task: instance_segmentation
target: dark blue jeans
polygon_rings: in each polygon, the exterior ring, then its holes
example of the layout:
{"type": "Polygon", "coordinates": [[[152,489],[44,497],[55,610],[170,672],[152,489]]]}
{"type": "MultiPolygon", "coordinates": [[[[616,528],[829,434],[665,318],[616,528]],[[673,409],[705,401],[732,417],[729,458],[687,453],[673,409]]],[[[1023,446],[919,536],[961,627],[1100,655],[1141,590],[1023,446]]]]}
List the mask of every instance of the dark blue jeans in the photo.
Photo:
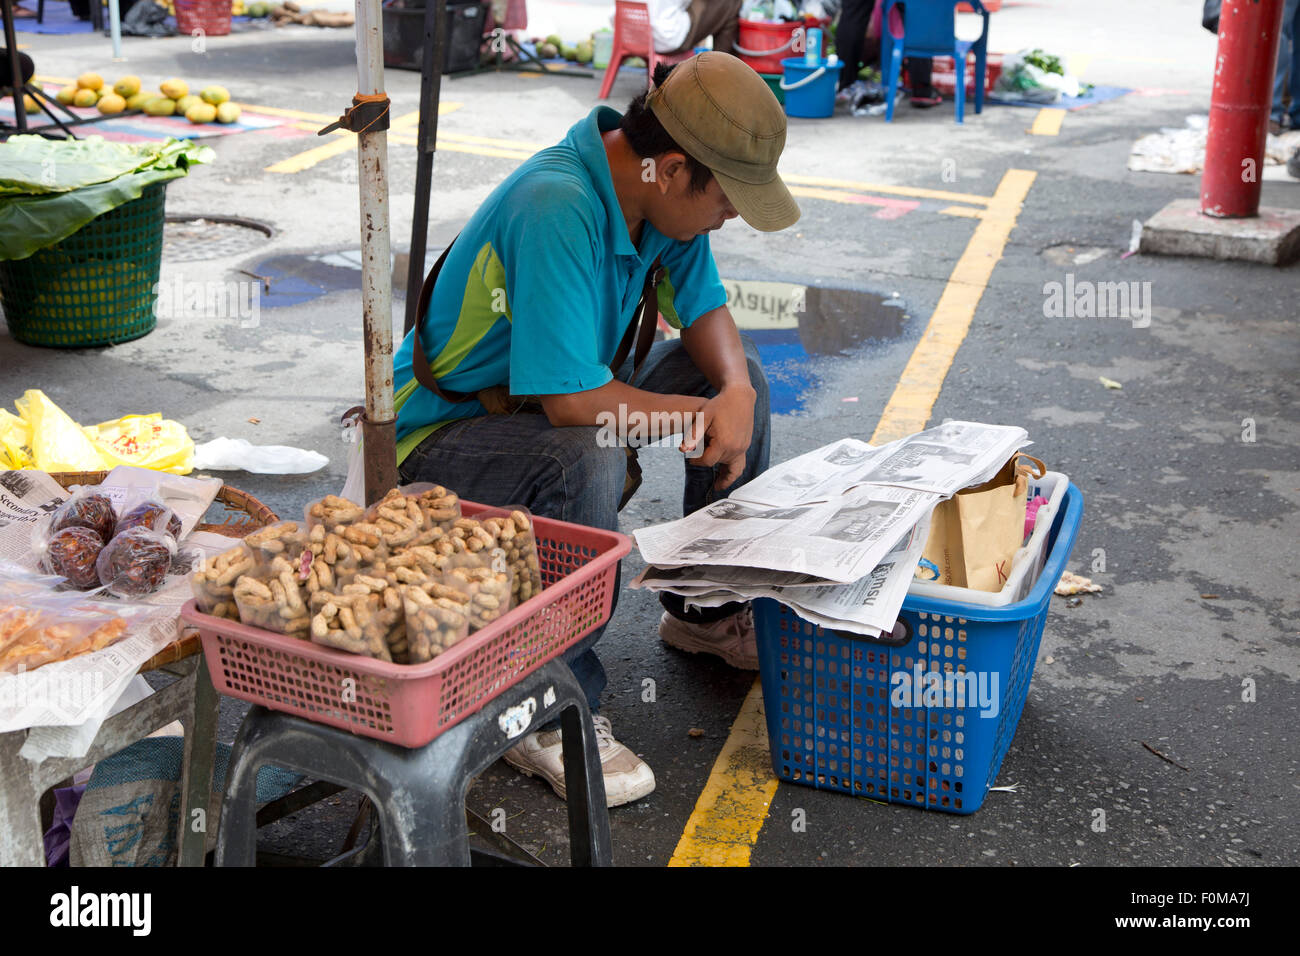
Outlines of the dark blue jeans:
{"type": "MultiPolygon", "coordinates": [[[[429,436],[404,461],[398,471],[403,482],[427,481],[445,485],[467,500],[496,505],[522,505],[537,515],[608,530],[618,530],[618,509],[626,473],[626,454],[622,447],[603,447],[597,442],[598,426],[553,427],[543,413],[522,412],[512,415],[483,415],[446,425],[429,436]]],[[[714,469],[698,467],[685,458],[684,516],[726,495],[768,468],[770,451],[770,415],[768,387],[753,341],[742,335],[752,385],[756,392],[753,436],[741,477],[726,491],[713,490],[714,469]]],[[[630,384],[650,392],[712,397],[716,392],[676,339],[654,344],[636,381],[630,384]]],[[[565,657],[595,710],[607,676],[594,648],[605,630],[603,626],[566,652],[565,657]]],[[[664,608],[681,618],[704,622],[716,620],[741,609],[741,604],[687,613],[679,597],[663,595],[664,608]]],[[[619,371],[619,378],[626,381],[632,371],[630,359],[619,371]]]]}

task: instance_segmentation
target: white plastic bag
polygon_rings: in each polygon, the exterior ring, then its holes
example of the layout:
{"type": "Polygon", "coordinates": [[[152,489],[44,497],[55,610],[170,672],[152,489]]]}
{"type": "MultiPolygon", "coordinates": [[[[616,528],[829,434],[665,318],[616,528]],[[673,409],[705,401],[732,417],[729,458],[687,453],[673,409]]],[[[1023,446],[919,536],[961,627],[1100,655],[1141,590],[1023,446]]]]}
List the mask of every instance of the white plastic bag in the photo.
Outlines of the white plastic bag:
{"type": "Polygon", "coordinates": [[[194,466],[195,470],[240,470],[260,474],[304,474],[314,472],[328,464],[329,458],[317,452],[286,446],[271,445],[255,446],[244,439],[234,439],[221,437],[195,447],[194,466]]]}

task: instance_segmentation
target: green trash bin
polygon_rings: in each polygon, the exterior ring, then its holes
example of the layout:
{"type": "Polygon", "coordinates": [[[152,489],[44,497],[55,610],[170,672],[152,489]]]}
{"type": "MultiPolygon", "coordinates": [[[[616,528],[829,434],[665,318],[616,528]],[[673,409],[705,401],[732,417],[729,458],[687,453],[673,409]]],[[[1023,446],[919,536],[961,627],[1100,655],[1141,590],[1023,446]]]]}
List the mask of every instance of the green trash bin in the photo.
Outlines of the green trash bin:
{"type": "Polygon", "coordinates": [[[155,304],[162,252],[166,182],[146,186],[139,197],[99,216],[68,237],[23,259],[0,261],[0,299],[11,337],[24,344],[61,348],[80,348],[109,345],[139,338],[156,328],[155,304]]]}

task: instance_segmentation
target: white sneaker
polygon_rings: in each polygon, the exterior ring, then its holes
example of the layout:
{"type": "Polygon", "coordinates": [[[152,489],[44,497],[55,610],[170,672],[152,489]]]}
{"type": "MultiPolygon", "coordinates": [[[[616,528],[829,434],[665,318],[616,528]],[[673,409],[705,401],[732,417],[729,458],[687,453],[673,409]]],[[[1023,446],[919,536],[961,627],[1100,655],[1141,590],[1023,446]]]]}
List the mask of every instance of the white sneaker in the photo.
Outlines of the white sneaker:
{"type": "Polygon", "coordinates": [[[744,610],[712,624],[696,624],[680,620],[665,611],[661,619],[659,631],[662,640],[670,646],[691,653],[709,653],[720,657],[731,666],[740,669],[757,671],[759,667],[755,628],[751,606],[747,606],[744,610]]]}
{"type": "MultiPolygon", "coordinates": [[[[655,788],[655,779],[651,768],[628,748],[614,739],[609,719],[601,715],[592,715],[603,772],[607,807],[614,807],[634,801],[651,793],[655,788]]],[[[528,777],[536,775],[547,781],[562,799],[567,799],[564,774],[562,736],[559,730],[531,733],[504,755],[505,762],[528,777]]]]}

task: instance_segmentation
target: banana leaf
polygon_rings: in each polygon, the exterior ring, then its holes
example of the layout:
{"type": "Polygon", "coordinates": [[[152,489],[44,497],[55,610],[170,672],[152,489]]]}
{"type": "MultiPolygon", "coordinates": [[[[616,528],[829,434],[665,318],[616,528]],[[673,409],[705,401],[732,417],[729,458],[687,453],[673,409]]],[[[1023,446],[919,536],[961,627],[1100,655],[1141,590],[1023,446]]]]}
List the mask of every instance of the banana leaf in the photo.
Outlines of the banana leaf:
{"type": "Polygon", "coordinates": [[[209,161],[214,155],[210,148],[172,139],[169,143],[143,145],[168,147],[175,144],[181,147],[159,150],[136,171],[121,172],[113,178],[66,191],[27,195],[16,194],[0,195],[0,261],[23,259],[72,235],[93,219],[139,197],[147,186],[185,176],[191,163],[209,161]]]}
{"type": "Polygon", "coordinates": [[[83,140],[51,140],[35,135],[13,136],[0,146],[0,197],[15,195],[37,195],[66,192],[109,181],[125,174],[152,168],[173,168],[184,162],[209,162],[213,154],[209,148],[187,140],[169,139],[163,142],[131,143],[110,142],[96,135],[83,140]]]}

